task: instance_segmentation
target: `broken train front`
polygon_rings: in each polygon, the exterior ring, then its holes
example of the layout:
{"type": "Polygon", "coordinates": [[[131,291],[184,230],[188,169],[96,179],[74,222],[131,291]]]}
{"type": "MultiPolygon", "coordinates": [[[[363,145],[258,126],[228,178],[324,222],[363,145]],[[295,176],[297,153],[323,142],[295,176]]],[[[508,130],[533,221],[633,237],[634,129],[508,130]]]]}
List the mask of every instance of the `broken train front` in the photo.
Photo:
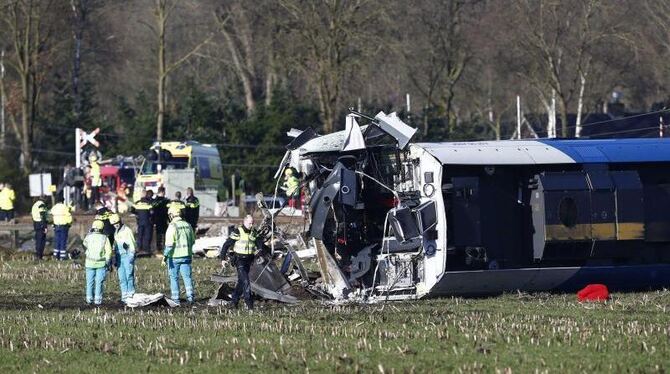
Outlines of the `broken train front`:
{"type": "Polygon", "coordinates": [[[318,137],[311,129],[299,133],[291,143],[277,176],[281,175],[283,168],[292,167],[300,172],[309,195],[309,242],[315,249],[321,276],[321,287],[336,300],[397,300],[419,298],[430,292],[445,271],[446,253],[444,227],[436,223],[445,220],[443,203],[439,192],[442,164],[421,148],[409,143],[416,130],[405,124],[393,113],[388,115],[382,112],[373,118],[367,117],[369,125],[360,127],[356,119],[362,114],[347,115],[346,130],[318,137]]]}
{"type": "Polygon", "coordinates": [[[308,239],[316,250],[323,291],[337,300],[361,300],[368,301],[413,299],[427,296],[492,294],[509,291],[574,291],[590,283],[603,283],[614,290],[644,290],[670,287],[670,183],[670,138],[604,139],[541,139],[473,142],[409,143],[415,131],[394,115],[381,112],[373,118],[357,113],[348,116],[345,130],[320,137],[309,129],[298,134],[289,146],[281,168],[292,167],[300,171],[310,195],[308,239]],[[358,126],[357,118],[367,121],[367,126],[358,126]]]}

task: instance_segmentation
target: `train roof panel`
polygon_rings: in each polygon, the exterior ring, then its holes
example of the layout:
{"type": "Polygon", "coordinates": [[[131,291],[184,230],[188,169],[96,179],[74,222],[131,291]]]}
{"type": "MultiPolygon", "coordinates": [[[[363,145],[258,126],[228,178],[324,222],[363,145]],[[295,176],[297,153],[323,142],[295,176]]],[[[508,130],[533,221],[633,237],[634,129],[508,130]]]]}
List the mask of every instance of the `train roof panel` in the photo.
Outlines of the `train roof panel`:
{"type": "Polygon", "coordinates": [[[515,141],[450,142],[446,143],[418,143],[417,145],[425,149],[444,164],[479,165],[513,165],[536,164],[562,164],[575,163],[575,160],[556,148],[537,141],[528,141],[521,140],[515,141]]]}
{"type": "Polygon", "coordinates": [[[598,140],[578,139],[572,140],[550,139],[465,142],[419,143],[417,145],[425,149],[444,164],[479,165],[509,165],[542,164],[599,163],[658,162],[670,162],[670,138],[639,138],[635,139],[606,139],[598,140]]]}

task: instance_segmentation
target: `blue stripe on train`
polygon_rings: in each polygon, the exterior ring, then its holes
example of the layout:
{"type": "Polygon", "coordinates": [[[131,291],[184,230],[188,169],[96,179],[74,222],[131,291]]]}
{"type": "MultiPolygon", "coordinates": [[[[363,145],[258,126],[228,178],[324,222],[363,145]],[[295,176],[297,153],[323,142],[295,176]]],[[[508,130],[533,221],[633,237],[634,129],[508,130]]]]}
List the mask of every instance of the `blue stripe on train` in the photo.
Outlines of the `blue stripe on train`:
{"type": "Polygon", "coordinates": [[[598,283],[605,284],[610,290],[619,291],[629,291],[670,288],[670,264],[656,264],[652,265],[622,266],[581,267],[574,275],[555,289],[557,291],[566,291],[570,292],[578,290],[591,283],[598,283]]]}
{"type": "Polygon", "coordinates": [[[538,142],[548,145],[566,154],[578,163],[617,163],[640,162],[670,162],[670,138],[636,138],[634,139],[602,139],[598,140],[578,139],[573,140],[551,139],[538,139],[538,142]]]}

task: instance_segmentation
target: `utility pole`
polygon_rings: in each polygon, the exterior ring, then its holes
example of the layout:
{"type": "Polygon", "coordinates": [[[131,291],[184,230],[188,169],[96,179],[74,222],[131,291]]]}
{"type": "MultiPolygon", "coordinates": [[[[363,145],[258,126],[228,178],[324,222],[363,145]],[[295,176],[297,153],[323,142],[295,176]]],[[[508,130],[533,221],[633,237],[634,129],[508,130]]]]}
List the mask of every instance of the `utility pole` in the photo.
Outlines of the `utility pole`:
{"type": "Polygon", "coordinates": [[[5,103],[4,80],[5,76],[4,57],[5,53],[4,48],[0,53],[0,148],[4,150],[5,144],[6,127],[5,116],[5,103]]]}
{"type": "Polygon", "coordinates": [[[517,138],[520,139],[521,139],[521,106],[520,97],[521,96],[517,95],[517,138]]]}

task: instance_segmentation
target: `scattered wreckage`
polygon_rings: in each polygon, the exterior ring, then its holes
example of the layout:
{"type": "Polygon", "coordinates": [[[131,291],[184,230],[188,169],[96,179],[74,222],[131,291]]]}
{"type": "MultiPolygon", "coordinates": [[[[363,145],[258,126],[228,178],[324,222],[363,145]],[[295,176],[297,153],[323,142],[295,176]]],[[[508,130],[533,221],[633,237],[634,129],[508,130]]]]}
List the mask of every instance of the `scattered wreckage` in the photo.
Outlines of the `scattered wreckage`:
{"type": "MultiPolygon", "coordinates": [[[[362,114],[348,115],[345,131],[319,137],[311,128],[304,131],[291,130],[294,140],[287,146],[288,150],[275,176],[279,180],[285,168],[292,167],[303,175],[302,185],[311,197],[307,212],[310,228],[306,237],[299,235],[292,243],[274,221],[279,211],[266,209],[261,195],[257,201],[265,217],[260,231],[285,254],[281,268],[275,265],[270,253],[259,254],[250,272],[253,293],[263,298],[295,304],[299,300],[293,293],[303,290],[315,297],[336,301],[370,302],[421,297],[415,283],[419,278],[416,267],[425,260],[421,236],[435,226],[436,216],[435,202],[427,198],[423,202],[403,188],[409,165],[406,152],[411,138],[416,131],[400,120],[395,114],[387,115],[382,112],[370,120],[370,125],[360,128],[355,118],[362,114]],[[319,272],[315,274],[308,271],[297,251],[315,256],[319,272]],[[404,225],[417,216],[419,226],[412,227],[413,233],[404,225]],[[405,240],[397,240],[390,232],[392,227],[403,235],[405,240]],[[407,196],[418,199],[410,207],[405,205],[407,196]]],[[[210,301],[210,305],[216,305],[229,298],[235,278],[214,274],[212,280],[222,285],[210,301]]],[[[436,245],[431,244],[432,256],[436,245]]],[[[426,235],[426,241],[435,241],[426,235]]]]}
{"type": "Polygon", "coordinates": [[[281,232],[265,209],[265,232],[289,249],[281,270],[264,257],[253,268],[256,293],[265,297],[292,302],[291,291],[297,284],[312,294],[338,302],[369,302],[418,299],[431,296],[492,294],[510,291],[575,291],[590,283],[602,283],[617,291],[670,287],[670,214],[667,209],[669,191],[667,176],[670,172],[670,139],[543,139],[469,142],[409,143],[416,131],[393,114],[378,113],[374,118],[351,110],[344,131],[321,136],[311,129],[290,131],[293,138],[275,176],[278,181],[287,166],[296,169],[302,177],[303,191],[308,194],[309,207],[306,213],[310,229],[297,241],[314,251],[319,272],[311,275],[281,232]],[[358,120],[369,122],[359,127],[358,120]]]}

